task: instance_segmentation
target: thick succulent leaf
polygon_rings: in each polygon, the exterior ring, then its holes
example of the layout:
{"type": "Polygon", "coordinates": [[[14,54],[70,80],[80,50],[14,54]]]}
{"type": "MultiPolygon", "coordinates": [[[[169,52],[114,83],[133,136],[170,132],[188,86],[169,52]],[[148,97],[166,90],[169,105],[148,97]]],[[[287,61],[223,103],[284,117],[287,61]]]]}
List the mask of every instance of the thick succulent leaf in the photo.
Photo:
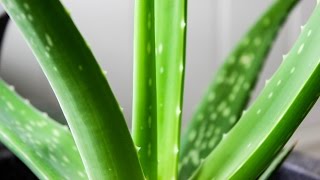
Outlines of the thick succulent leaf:
{"type": "Polygon", "coordinates": [[[313,13],[294,46],[286,57],[281,65],[253,104],[229,133],[224,135],[223,139],[213,152],[204,161],[194,175],[192,179],[253,179],[257,178],[272,160],[273,157],[279,152],[307,114],[319,97],[320,87],[320,26],[319,22],[320,18],[320,6],[318,5],[313,13]]]}
{"type": "Polygon", "coordinates": [[[263,173],[258,179],[261,180],[268,180],[273,173],[277,170],[279,166],[281,166],[288,156],[291,153],[295,146],[295,144],[293,144],[288,147],[284,147],[273,160],[266,170],[263,173]]]}
{"type": "Polygon", "coordinates": [[[80,156],[70,132],[67,127],[59,124],[48,117],[47,114],[40,112],[30,105],[28,101],[24,100],[15,93],[12,87],[7,85],[3,80],[0,80],[0,140],[28,166],[40,179],[87,179],[87,177],[80,156]]]}
{"type": "Polygon", "coordinates": [[[207,92],[199,105],[198,109],[193,116],[185,134],[182,139],[181,155],[179,167],[179,179],[185,179],[191,176],[195,169],[199,166],[201,159],[205,159],[208,155],[217,145],[221,141],[223,134],[229,131],[237,122],[250,97],[251,91],[255,84],[260,71],[273,42],[286,19],[292,8],[297,4],[298,0],[277,0],[264,14],[249,31],[243,38],[233,52],[229,56],[219,70],[207,92]]]}
{"type": "Polygon", "coordinates": [[[180,130],[183,92],[184,78],[186,26],[186,0],[155,0],[155,36],[156,42],[157,90],[158,138],[158,178],[164,180],[177,178],[178,159],[180,139],[180,130]]]}
{"type": "Polygon", "coordinates": [[[138,154],[143,171],[146,179],[157,179],[157,163],[158,165],[157,157],[157,106],[156,83],[156,72],[155,49],[154,17],[154,0],[135,0],[135,29],[134,52],[134,70],[133,103],[133,138],[138,150],[138,154]]]}
{"type": "Polygon", "coordinates": [[[59,0],[2,0],[5,9],[21,31],[38,60],[52,87],[57,97],[68,123],[84,164],[89,179],[143,179],[143,175],[135,148],[120,108],[115,98],[103,72],[96,61],[91,51],[72,21],[68,13],[62,5],[59,0]]]}

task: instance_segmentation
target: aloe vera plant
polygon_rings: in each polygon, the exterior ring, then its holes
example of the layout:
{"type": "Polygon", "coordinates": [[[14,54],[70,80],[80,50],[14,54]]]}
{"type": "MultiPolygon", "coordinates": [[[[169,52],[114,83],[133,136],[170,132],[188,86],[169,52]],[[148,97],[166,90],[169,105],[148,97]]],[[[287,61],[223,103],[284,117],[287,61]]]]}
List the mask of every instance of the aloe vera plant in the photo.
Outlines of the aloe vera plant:
{"type": "Polygon", "coordinates": [[[316,8],[297,42],[259,96],[246,113],[242,113],[272,43],[286,18],[298,0],[276,0],[245,36],[220,68],[209,89],[196,112],[183,138],[180,151],[180,131],[185,63],[187,1],[183,0],[136,0],[135,6],[133,116],[132,138],[127,127],[120,107],[105,76],[87,45],[59,0],[2,0],[1,2],[12,19],[17,25],[37,58],[51,85],[58,99],[70,129],[55,122],[45,114],[38,111],[15,93],[13,88],[0,80],[0,140],[26,164],[41,179],[183,179],[265,179],[281,163],[292,148],[282,150],[284,145],[306,115],[319,96],[320,87],[317,83],[320,79],[320,52],[318,48],[320,40],[319,32],[320,6],[316,8]]]}

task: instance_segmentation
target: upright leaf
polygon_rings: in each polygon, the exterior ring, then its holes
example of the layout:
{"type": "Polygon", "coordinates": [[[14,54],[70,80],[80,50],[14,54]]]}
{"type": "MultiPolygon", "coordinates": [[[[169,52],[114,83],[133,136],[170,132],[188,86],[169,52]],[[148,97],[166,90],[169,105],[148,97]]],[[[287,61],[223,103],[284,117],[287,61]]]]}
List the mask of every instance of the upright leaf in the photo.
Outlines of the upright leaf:
{"type": "Polygon", "coordinates": [[[31,106],[27,100],[24,100],[13,91],[13,87],[8,86],[0,79],[0,140],[28,166],[40,179],[87,179],[87,177],[80,156],[70,132],[68,128],[63,126],[52,120],[45,113],[41,113],[31,106]]]}
{"type": "Polygon", "coordinates": [[[186,21],[186,0],[155,0],[155,26],[156,40],[157,82],[158,134],[158,179],[175,179],[177,176],[178,156],[179,152],[181,116],[182,108],[184,78],[185,54],[186,21]]]}
{"type": "Polygon", "coordinates": [[[133,138],[138,150],[139,159],[145,175],[146,179],[157,179],[157,163],[158,165],[157,156],[157,110],[156,79],[155,45],[154,20],[154,0],[135,0],[135,29],[134,52],[134,71],[133,104],[133,138]]]}
{"type": "Polygon", "coordinates": [[[54,91],[57,97],[69,125],[84,164],[89,179],[143,179],[143,175],[132,139],[119,106],[103,73],[90,50],[69,16],[62,4],[57,0],[1,0],[6,10],[22,32],[26,40],[36,56],[54,91]]]}
{"type": "Polygon", "coordinates": [[[208,155],[217,145],[221,140],[224,133],[226,133],[235,125],[247,103],[258,76],[273,42],[291,10],[297,4],[298,0],[277,0],[264,14],[255,24],[243,38],[233,52],[227,58],[224,63],[220,68],[206,94],[200,103],[198,108],[193,116],[185,134],[182,140],[181,155],[179,171],[179,179],[186,179],[191,176],[194,171],[200,164],[202,159],[205,159],[208,155]]]}
{"type": "Polygon", "coordinates": [[[226,135],[224,135],[223,140],[201,165],[197,172],[194,174],[192,179],[254,179],[258,177],[275,156],[279,152],[312,107],[318,98],[320,90],[319,80],[320,82],[320,26],[319,22],[320,18],[320,6],[318,5],[303,30],[297,41],[276,72],[253,104],[249,109],[241,118],[235,127],[226,135]]]}

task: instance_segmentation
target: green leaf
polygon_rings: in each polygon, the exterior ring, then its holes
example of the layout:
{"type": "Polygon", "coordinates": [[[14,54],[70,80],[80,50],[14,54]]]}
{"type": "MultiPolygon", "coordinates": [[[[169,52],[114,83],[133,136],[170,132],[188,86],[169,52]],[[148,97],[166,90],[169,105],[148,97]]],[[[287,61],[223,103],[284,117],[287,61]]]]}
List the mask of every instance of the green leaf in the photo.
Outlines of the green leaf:
{"type": "Polygon", "coordinates": [[[158,132],[158,179],[177,179],[177,173],[178,161],[180,138],[180,130],[184,79],[185,55],[186,33],[186,11],[187,5],[186,0],[155,0],[155,30],[156,48],[157,84],[158,132]]]}
{"type": "Polygon", "coordinates": [[[31,106],[27,100],[24,100],[13,91],[13,87],[8,86],[0,79],[0,140],[28,166],[40,179],[87,179],[87,177],[80,156],[70,132],[68,128],[59,124],[48,117],[46,113],[41,113],[31,106]]]}
{"type": "Polygon", "coordinates": [[[134,65],[133,110],[133,137],[135,144],[139,150],[138,153],[141,165],[146,179],[157,179],[157,163],[158,165],[157,156],[157,106],[156,83],[156,71],[155,50],[154,9],[154,0],[135,0],[135,23],[134,58],[134,65]]]}
{"type": "Polygon", "coordinates": [[[205,159],[208,155],[218,144],[221,141],[223,134],[228,132],[237,122],[250,97],[251,92],[256,82],[267,55],[271,48],[273,42],[291,10],[297,4],[298,0],[277,0],[261,17],[253,26],[242,39],[239,44],[227,58],[222,66],[221,66],[193,116],[185,134],[182,139],[181,155],[179,167],[179,179],[188,179],[200,164],[202,159],[205,159]]]}
{"type": "Polygon", "coordinates": [[[2,0],[5,9],[21,31],[38,60],[54,91],[57,97],[68,123],[84,164],[89,179],[143,179],[143,175],[132,139],[119,106],[106,79],[104,74],[95,59],[92,53],[61,3],[57,0],[2,0]]]}
{"type": "Polygon", "coordinates": [[[293,144],[288,147],[284,147],[273,160],[266,170],[263,173],[258,179],[259,180],[268,180],[269,178],[279,166],[281,166],[288,156],[292,151],[294,148],[296,144],[293,144]]]}
{"type": "Polygon", "coordinates": [[[198,171],[194,174],[192,179],[253,179],[257,178],[271,161],[274,156],[278,153],[302,121],[319,97],[320,87],[319,83],[320,79],[320,26],[319,22],[320,18],[320,6],[318,5],[313,14],[308,21],[296,43],[284,60],[282,64],[276,72],[253,104],[249,109],[241,118],[235,127],[227,134],[223,138],[221,142],[202,164],[198,171]]]}

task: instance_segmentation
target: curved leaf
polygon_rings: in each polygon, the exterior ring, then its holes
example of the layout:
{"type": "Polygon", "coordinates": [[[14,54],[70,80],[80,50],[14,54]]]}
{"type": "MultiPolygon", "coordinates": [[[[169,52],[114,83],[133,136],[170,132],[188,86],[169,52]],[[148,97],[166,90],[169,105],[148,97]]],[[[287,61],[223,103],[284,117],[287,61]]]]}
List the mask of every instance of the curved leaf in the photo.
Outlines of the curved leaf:
{"type": "Polygon", "coordinates": [[[13,91],[13,88],[7,85],[0,79],[0,140],[26,164],[40,179],[87,179],[87,177],[80,156],[70,132],[67,127],[59,124],[47,116],[47,114],[40,112],[31,106],[27,100],[24,100],[13,91]]]}
{"type": "Polygon", "coordinates": [[[134,145],[120,108],[107,81],[105,76],[88,46],[75,26],[65,9],[62,5],[59,0],[2,0],[5,9],[21,31],[38,60],[56,95],[66,118],[79,151],[89,179],[143,179],[143,175],[134,145]]]}

